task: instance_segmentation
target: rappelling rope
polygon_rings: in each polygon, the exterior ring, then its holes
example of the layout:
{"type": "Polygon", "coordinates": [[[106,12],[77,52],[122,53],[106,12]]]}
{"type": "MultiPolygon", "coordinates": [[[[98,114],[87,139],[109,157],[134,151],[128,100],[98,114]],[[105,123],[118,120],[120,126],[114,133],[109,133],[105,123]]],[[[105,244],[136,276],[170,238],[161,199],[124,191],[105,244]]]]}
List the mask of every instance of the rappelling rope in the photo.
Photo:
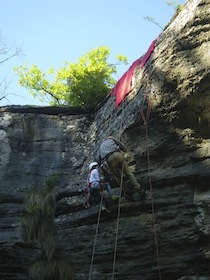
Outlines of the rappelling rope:
{"type": "MultiPolygon", "coordinates": [[[[112,276],[112,280],[114,280],[115,268],[116,264],[117,248],[118,239],[119,227],[120,214],[121,204],[122,191],[123,181],[123,176],[124,164],[124,160],[122,163],[121,177],[120,186],[120,191],[119,200],[117,217],[116,228],[115,244],[114,249],[113,265],[112,276]]],[[[92,270],[94,260],[95,250],[97,239],[98,232],[100,220],[102,206],[103,200],[103,196],[101,196],[100,207],[99,213],[98,216],[96,230],[94,242],[92,255],[90,269],[89,274],[89,278],[87,279],[91,280],[92,270]]],[[[122,104],[122,112],[121,121],[118,138],[120,141],[120,134],[122,130],[123,119],[124,101],[122,104]]],[[[108,131],[108,136],[110,133],[110,126],[112,118],[112,115],[114,110],[112,110],[112,111],[109,122],[108,131]]]]}
{"type": "Polygon", "coordinates": [[[121,175],[120,190],[120,194],[118,207],[117,220],[116,232],[115,241],[114,255],[113,262],[113,263],[112,280],[114,280],[115,268],[116,264],[117,248],[118,239],[119,225],[120,214],[121,206],[122,192],[123,178],[123,174],[124,162],[123,160],[122,167],[121,175]]]}
{"type": "Polygon", "coordinates": [[[101,195],[100,204],[100,205],[97,221],[96,230],[94,242],[92,255],[91,259],[91,263],[89,273],[89,278],[87,279],[91,280],[92,270],[93,264],[95,253],[96,244],[97,240],[97,236],[98,232],[100,219],[102,207],[103,201],[103,195],[101,195]]]}
{"type": "Polygon", "coordinates": [[[155,244],[156,248],[157,262],[158,268],[159,280],[161,280],[161,276],[160,263],[158,243],[156,227],[155,220],[155,209],[154,205],[153,192],[151,178],[150,172],[151,172],[150,156],[149,151],[148,132],[148,123],[151,110],[152,98],[153,90],[151,85],[149,96],[148,99],[148,104],[147,108],[146,117],[143,110],[144,104],[146,100],[146,95],[148,94],[145,94],[142,106],[141,105],[140,112],[141,116],[144,122],[145,132],[146,138],[147,156],[148,170],[149,178],[149,182],[151,197],[151,204],[153,220],[154,234],[155,244]]]}
{"type": "MultiPolygon", "coordinates": [[[[152,86],[150,89],[150,93],[148,99],[148,103],[146,115],[144,114],[143,107],[146,101],[147,94],[144,95],[144,98],[142,106],[140,109],[140,113],[144,123],[146,137],[147,157],[148,167],[149,179],[149,183],[151,195],[151,205],[153,218],[154,234],[156,248],[157,260],[159,276],[159,280],[161,280],[161,274],[159,256],[158,242],[156,229],[155,218],[155,212],[153,194],[151,178],[150,173],[151,169],[150,160],[149,150],[148,137],[148,123],[151,110],[152,96],[152,86]]],[[[117,220],[116,232],[115,241],[114,256],[113,261],[112,280],[114,280],[116,262],[117,252],[118,235],[119,229],[119,221],[120,217],[121,201],[122,192],[123,178],[123,171],[124,163],[123,161],[121,174],[120,191],[119,203],[118,207],[117,220]]],[[[100,208],[97,221],[96,231],[94,243],[90,269],[89,276],[89,280],[91,280],[91,277],[96,245],[97,240],[97,236],[99,227],[101,212],[103,200],[103,196],[101,196],[100,208]]],[[[108,132],[110,133],[110,125],[112,117],[112,113],[111,115],[108,128],[109,128],[108,132]]],[[[120,133],[122,129],[123,115],[121,119],[121,124],[119,132],[120,133]]],[[[123,112],[123,107],[122,109],[122,114],[123,112]]]]}
{"type": "MultiPolygon", "coordinates": [[[[114,280],[115,268],[116,264],[117,250],[118,239],[119,227],[120,214],[121,206],[122,192],[123,180],[124,162],[124,161],[123,159],[121,172],[120,189],[119,202],[118,206],[117,219],[116,232],[115,241],[114,254],[113,263],[112,280],[114,280]]],[[[122,108],[121,123],[118,138],[120,141],[120,134],[122,130],[123,117],[124,107],[124,101],[123,99],[122,108]]]]}
{"type": "Polygon", "coordinates": [[[113,106],[113,110],[112,108],[111,111],[112,109],[109,121],[107,133],[106,133],[108,138],[109,134],[110,136],[110,131],[111,125],[112,117],[114,110],[114,102],[112,102],[113,106]]]}
{"type": "Polygon", "coordinates": [[[124,99],[122,102],[122,112],[120,126],[119,132],[118,139],[121,140],[120,137],[121,135],[120,134],[122,131],[123,124],[124,110],[124,99]]]}
{"type": "MultiPolygon", "coordinates": [[[[103,195],[101,195],[100,204],[100,205],[97,221],[95,236],[93,248],[90,267],[89,274],[89,278],[87,279],[91,280],[92,271],[94,259],[95,254],[95,250],[96,246],[98,233],[100,221],[102,207],[103,201],[103,195]]],[[[110,126],[112,119],[112,114],[113,116],[114,107],[111,112],[110,118],[109,121],[107,135],[108,133],[107,137],[109,136],[110,132],[110,127],[112,126],[110,126]]]]}

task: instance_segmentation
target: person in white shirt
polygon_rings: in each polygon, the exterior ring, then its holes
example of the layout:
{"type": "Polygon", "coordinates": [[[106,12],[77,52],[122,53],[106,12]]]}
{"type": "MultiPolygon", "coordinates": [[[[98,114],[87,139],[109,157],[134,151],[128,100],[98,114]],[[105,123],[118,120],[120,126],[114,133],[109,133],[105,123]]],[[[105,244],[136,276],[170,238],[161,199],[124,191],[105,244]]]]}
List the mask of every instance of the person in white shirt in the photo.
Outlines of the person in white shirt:
{"type": "Polygon", "coordinates": [[[104,190],[105,189],[108,193],[110,197],[112,200],[116,200],[118,197],[112,194],[112,190],[111,185],[107,182],[105,182],[103,177],[100,177],[100,174],[98,168],[98,163],[96,162],[91,162],[89,166],[89,172],[87,178],[87,186],[89,187],[90,193],[92,189],[93,190],[98,190],[99,192],[104,190]]]}

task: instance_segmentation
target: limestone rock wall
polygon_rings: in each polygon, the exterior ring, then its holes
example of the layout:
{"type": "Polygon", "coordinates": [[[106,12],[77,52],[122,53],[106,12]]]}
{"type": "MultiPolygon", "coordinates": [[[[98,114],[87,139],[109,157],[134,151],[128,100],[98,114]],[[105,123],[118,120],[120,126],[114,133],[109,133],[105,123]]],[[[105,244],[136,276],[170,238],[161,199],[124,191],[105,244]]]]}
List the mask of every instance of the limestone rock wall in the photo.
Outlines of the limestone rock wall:
{"type": "MultiPolygon", "coordinates": [[[[91,275],[92,280],[112,279],[113,261],[117,224],[117,206],[113,206],[111,214],[102,212],[97,236],[95,236],[99,205],[96,201],[91,208],[84,208],[85,193],[81,191],[85,184],[87,168],[90,161],[95,160],[99,144],[108,134],[113,132],[125,142],[129,148],[127,160],[146,193],[146,200],[122,204],[120,213],[115,270],[115,279],[131,280],[142,279],[178,279],[205,280],[210,279],[209,205],[210,201],[209,183],[210,175],[210,115],[209,111],[210,95],[210,2],[202,0],[188,0],[179,15],[173,19],[159,37],[153,55],[142,70],[137,69],[132,82],[133,90],[115,111],[112,97],[93,115],[79,110],[66,112],[62,109],[49,110],[44,108],[2,107],[0,118],[0,190],[1,194],[0,217],[0,279],[28,279],[27,264],[38,254],[36,245],[29,245],[22,240],[19,228],[19,216],[24,207],[23,198],[26,191],[38,185],[43,185],[46,178],[55,173],[59,175],[59,180],[56,186],[57,194],[56,226],[60,244],[75,264],[75,280],[88,279],[95,238],[96,242],[94,259],[91,275]],[[142,114],[148,116],[146,125],[142,118],[142,114]]],[[[113,193],[119,193],[119,187],[113,182],[113,193]]]]}

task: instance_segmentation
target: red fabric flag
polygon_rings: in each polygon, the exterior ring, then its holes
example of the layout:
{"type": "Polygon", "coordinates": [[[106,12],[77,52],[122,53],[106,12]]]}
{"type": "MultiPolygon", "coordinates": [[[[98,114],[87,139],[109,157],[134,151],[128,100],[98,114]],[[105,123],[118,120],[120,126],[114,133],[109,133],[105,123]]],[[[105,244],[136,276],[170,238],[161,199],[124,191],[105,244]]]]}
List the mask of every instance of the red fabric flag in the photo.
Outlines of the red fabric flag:
{"type": "Polygon", "coordinates": [[[150,57],[152,52],[153,52],[154,48],[155,48],[155,44],[157,39],[155,39],[150,45],[147,51],[142,58],[141,62],[139,67],[142,68],[150,57]]]}
{"type": "Polygon", "coordinates": [[[118,106],[126,95],[126,94],[130,92],[131,88],[131,83],[133,72],[136,66],[140,63],[141,59],[142,58],[138,59],[134,62],[133,63],[130,67],[122,76],[118,81],[115,86],[111,91],[111,95],[115,95],[116,97],[115,101],[115,105],[117,105],[118,106]]]}
{"type": "Polygon", "coordinates": [[[134,70],[139,64],[140,69],[141,68],[145,65],[146,62],[149,58],[151,54],[154,49],[156,40],[154,40],[151,44],[146,53],[141,57],[135,61],[133,63],[129,68],[122,76],[118,81],[110,93],[112,96],[116,95],[115,102],[115,108],[117,108],[124,98],[131,90],[131,83],[134,70]]]}

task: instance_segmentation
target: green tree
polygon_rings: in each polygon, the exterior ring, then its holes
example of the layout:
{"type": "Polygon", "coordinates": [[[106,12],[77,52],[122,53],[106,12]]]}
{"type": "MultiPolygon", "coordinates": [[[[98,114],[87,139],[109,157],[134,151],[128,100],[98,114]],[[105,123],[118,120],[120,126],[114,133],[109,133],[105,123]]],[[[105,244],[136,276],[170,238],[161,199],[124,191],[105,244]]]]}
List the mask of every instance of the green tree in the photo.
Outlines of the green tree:
{"type": "Polygon", "coordinates": [[[98,102],[106,96],[114,85],[115,81],[112,75],[117,73],[117,65],[121,63],[127,64],[127,60],[125,56],[117,55],[115,64],[108,63],[110,51],[107,47],[103,46],[98,48],[92,49],[78,59],[78,62],[72,63],[64,62],[64,66],[57,71],[51,67],[45,74],[35,65],[33,65],[29,68],[27,64],[15,68],[14,70],[19,77],[18,81],[20,85],[26,88],[34,97],[38,96],[41,101],[47,101],[51,105],[73,106],[91,109],[95,107],[98,102]],[[49,81],[48,76],[53,75],[53,81],[49,81]]]}

